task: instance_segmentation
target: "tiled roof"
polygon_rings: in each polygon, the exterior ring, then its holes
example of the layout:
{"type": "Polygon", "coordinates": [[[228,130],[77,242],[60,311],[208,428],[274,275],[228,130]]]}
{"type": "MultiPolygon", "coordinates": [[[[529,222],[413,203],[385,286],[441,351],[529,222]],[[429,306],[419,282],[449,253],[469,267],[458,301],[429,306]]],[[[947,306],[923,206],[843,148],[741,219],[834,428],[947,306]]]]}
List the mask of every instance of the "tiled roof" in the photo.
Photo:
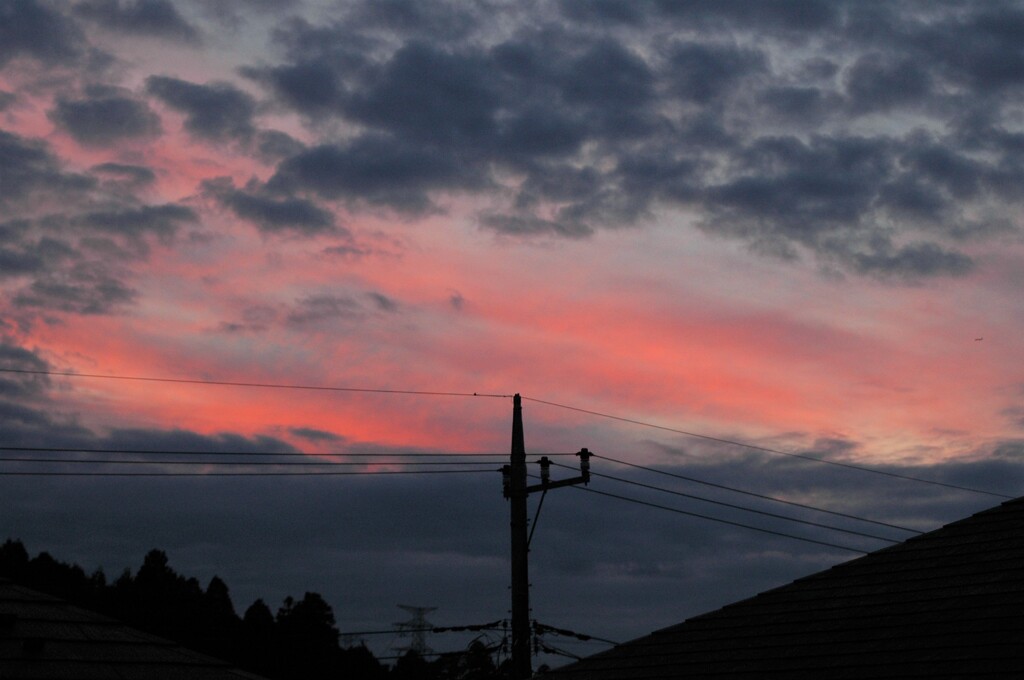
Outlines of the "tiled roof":
{"type": "Polygon", "coordinates": [[[167,640],[139,631],[112,619],[74,606],[64,601],[0,579],[0,680],[113,680],[260,680],[258,676],[234,668],[225,662],[187,649],[167,640]]]}
{"type": "Polygon", "coordinates": [[[1024,501],[1022,497],[939,529],[627,643],[550,673],[552,680],[587,680],[683,678],[775,678],[824,680],[882,678],[1024,678],[1024,501]]]}

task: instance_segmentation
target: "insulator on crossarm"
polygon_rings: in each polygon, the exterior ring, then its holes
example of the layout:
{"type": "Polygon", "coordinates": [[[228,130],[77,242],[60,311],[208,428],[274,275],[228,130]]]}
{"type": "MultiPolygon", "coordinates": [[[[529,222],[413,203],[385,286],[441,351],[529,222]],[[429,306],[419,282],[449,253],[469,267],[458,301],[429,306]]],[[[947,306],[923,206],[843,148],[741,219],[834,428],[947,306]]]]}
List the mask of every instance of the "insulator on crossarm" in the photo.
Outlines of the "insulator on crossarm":
{"type": "Polygon", "coordinates": [[[591,453],[587,448],[583,448],[576,454],[580,459],[580,467],[581,475],[585,484],[590,482],[590,461],[591,453]]]}

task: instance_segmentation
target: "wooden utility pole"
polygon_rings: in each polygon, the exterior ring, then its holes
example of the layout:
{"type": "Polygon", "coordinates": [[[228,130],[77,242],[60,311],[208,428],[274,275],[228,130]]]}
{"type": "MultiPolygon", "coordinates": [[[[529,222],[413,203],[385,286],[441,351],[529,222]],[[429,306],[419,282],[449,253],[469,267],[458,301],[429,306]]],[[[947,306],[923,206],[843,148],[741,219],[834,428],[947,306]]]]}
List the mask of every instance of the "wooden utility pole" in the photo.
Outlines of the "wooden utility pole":
{"type": "Polygon", "coordinates": [[[527,473],[521,398],[519,394],[515,394],[513,400],[513,424],[510,463],[510,477],[509,496],[511,508],[511,553],[512,645],[511,655],[512,669],[512,680],[524,680],[532,675],[530,640],[529,580],[528,567],[528,548],[527,473]]]}
{"type": "Polygon", "coordinates": [[[550,460],[545,456],[539,461],[541,468],[541,484],[528,485],[521,399],[519,393],[513,396],[513,421],[510,464],[502,467],[504,494],[511,506],[511,611],[512,623],[511,680],[526,680],[532,676],[528,557],[530,540],[532,533],[529,529],[527,499],[530,492],[541,491],[545,493],[550,489],[590,482],[589,464],[590,452],[584,447],[577,455],[580,459],[580,476],[554,482],[550,482],[550,460]]]}

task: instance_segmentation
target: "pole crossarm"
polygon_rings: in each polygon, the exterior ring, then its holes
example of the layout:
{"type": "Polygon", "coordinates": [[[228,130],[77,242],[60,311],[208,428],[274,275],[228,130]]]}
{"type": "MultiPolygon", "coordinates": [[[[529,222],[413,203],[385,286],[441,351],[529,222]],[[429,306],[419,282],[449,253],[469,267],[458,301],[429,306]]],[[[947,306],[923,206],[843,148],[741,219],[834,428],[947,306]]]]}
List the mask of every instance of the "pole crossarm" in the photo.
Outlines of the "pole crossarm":
{"type": "Polygon", "coordinates": [[[532,485],[526,487],[526,493],[532,493],[538,491],[545,491],[551,489],[588,483],[589,479],[582,476],[551,482],[532,485]]]}

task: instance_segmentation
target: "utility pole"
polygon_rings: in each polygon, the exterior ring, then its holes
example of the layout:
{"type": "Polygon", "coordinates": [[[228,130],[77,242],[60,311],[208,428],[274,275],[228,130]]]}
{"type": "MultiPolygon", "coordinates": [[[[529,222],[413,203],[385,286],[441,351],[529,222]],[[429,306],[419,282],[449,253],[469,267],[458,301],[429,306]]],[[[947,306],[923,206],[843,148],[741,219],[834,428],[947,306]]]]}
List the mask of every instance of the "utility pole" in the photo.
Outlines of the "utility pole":
{"type": "Polygon", "coordinates": [[[577,454],[580,458],[580,476],[555,482],[550,482],[550,462],[546,456],[539,461],[541,468],[541,484],[528,486],[521,398],[518,393],[513,396],[513,421],[510,464],[503,467],[503,491],[506,498],[510,500],[511,518],[511,577],[512,623],[511,680],[526,680],[532,676],[528,557],[530,537],[527,503],[528,494],[537,491],[546,493],[549,489],[589,482],[589,461],[590,453],[585,447],[577,454]]]}
{"type": "Polygon", "coordinates": [[[530,636],[528,550],[527,472],[521,398],[518,393],[513,396],[513,424],[510,463],[511,484],[509,488],[509,495],[511,510],[511,558],[512,642],[511,658],[512,664],[512,680],[524,680],[532,675],[530,636]]]}

